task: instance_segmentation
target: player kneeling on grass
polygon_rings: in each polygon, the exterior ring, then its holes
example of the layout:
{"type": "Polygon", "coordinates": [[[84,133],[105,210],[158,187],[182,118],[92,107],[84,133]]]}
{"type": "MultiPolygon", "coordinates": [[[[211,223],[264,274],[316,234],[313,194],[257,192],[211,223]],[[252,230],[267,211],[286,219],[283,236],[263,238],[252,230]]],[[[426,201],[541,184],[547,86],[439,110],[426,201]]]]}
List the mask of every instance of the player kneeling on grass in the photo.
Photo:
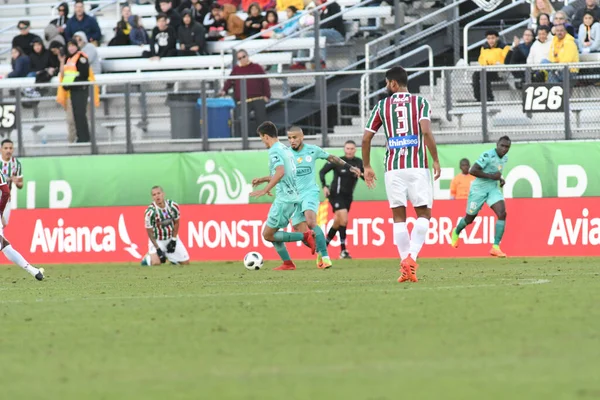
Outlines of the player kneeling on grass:
{"type": "Polygon", "coordinates": [[[495,227],[495,232],[494,245],[490,251],[490,255],[503,258],[507,255],[500,250],[500,243],[504,233],[506,216],[506,208],[503,194],[500,189],[504,186],[505,182],[502,176],[502,171],[508,159],[507,154],[511,145],[511,139],[507,136],[503,136],[498,140],[496,148],[483,153],[471,168],[469,173],[477,178],[471,184],[467,205],[466,216],[461,220],[453,231],[451,245],[456,248],[458,245],[460,232],[473,222],[475,218],[486,202],[498,217],[495,227]]]}
{"type": "Polygon", "coordinates": [[[279,141],[277,128],[272,122],[266,121],[258,127],[257,132],[268,150],[270,175],[265,177],[252,179],[253,187],[267,182],[267,187],[260,190],[256,190],[250,193],[250,197],[259,197],[269,194],[271,189],[275,188],[276,192],[274,201],[269,211],[262,237],[267,241],[272,242],[283,263],[280,267],[275,268],[275,270],[295,270],[296,266],[292,261],[284,243],[302,241],[306,243],[314,255],[316,250],[315,231],[309,230],[303,233],[297,232],[284,232],[279,230],[286,227],[296,213],[301,213],[301,205],[296,180],[296,166],[293,155],[289,148],[284,145],[279,141]]]}
{"type": "Polygon", "coordinates": [[[0,173],[0,220],[3,226],[0,226],[0,249],[10,261],[22,268],[34,277],[39,281],[44,280],[44,269],[42,268],[38,269],[30,265],[23,257],[20,253],[13,249],[11,245],[4,236],[3,231],[3,227],[7,225],[4,216],[5,210],[10,197],[10,189],[3,174],[0,173]]]}
{"type": "Polygon", "coordinates": [[[324,159],[335,165],[345,167],[357,176],[361,176],[361,170],[350,165],[336,156],[328,153],[316,145],[305,144],[303,132],[301,128],[293,126],[287,132],[292,153],[295,159],[296,171],[296,182],[300,197],[300,212],[295,213],[292,219],[292,224],[296,231],[304,232],[310,229],[314,230],[316,237],[317,263],[317,267],[321,269],[331,268],[332,264],[327,249],[327,242],[324,234],[317,222],[317,214],[320,202],[319,199],[320,190],[316,182],[315,164],[317,159],[324,159]]]}
{"type": "Polygon", "coordinates": [[[178,235],[180,223],[180,213],[179,206],[176,202],[166,199],[163,189],[159,186],[153,186],[151,193],[153,202],[147,209],[145,213],[145,225],[149,238],[149,252],[142,260],[141,265],[159,265],[165,263],[167,259],[172,263],[185,265],[189,264],[189,255],[178,235]]]}

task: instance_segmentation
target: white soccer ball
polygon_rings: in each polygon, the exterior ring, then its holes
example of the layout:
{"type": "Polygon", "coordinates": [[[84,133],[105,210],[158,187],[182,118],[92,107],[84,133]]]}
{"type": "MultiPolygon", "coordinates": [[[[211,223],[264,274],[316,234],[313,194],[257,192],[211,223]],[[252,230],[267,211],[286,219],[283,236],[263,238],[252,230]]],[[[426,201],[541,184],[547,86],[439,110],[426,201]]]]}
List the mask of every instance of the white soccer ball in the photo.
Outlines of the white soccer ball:
{"type": "Polygon", "coordinates": [[[244,266],[249,270],[259,270],[263,265],[263,257],[260,253],[252,251],[252,252],[247,253],[245,257],[244,258],[244,266]]]}

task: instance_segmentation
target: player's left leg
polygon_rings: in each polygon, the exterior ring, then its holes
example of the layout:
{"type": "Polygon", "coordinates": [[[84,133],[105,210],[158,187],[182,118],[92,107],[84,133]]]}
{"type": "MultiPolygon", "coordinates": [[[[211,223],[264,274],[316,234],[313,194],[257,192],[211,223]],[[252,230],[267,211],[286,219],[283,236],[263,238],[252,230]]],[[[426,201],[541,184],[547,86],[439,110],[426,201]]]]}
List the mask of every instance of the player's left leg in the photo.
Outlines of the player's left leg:
{"type": "Polygon", "coordinates": [[[20,253],[13,249],[10,243],[2,236],[0,236],[1,250],[10,261],[22,268],[34,277],[39,281],[44,280],[44,272],[43,268],[38,269],[29,264],[23,257],[20,253]]]}
{"type": "Polygon", "coordinates": [[[345,259],[352,259],[348,252],[346,247],[347,237],[348,212],[348,208],[344,204],[342,209],[338,210],[340,225],[338,230],[340,237],[340,248],[341,246],[340,258],[345,259]]]}
{"type": "MultiPolygon", "coordinates": [[[[324,234],[321,228],[317,223],[317,213],[312,209],[308,209],[303,212],[306,220],[307,226],[315,232],[316,244],[316,250],[318,254],[317,260],[317,264],[318,268],[325,269],[330,268],[332,265],[329,255],[328,256],[327,243],[324,234]]],[[[318,207],[318,202],[316,202],[315,206],[318,207]]]]}
{"type": "Polygon", "coordinates": [[[165,252],[167,259],[172,263],[178,265],[189,265],[190,261],[189,260],[190,258],[188,252],[180,238],[178,237],[176,240],[176,245],[175,249],[173,253],[165,252]]]}
{"type": "Polygon", "coordinates": [[[401,275],[397,282],[404,282],[409,280],[409,270],[408,266],[404,261],[409,257],[410,245],[410,236],[406,224],[406,216],[407,190],[403,172],[398,170],[390,170],[384,174],[386,191],[393,217],[393,234],[400,258],[400,271],[401,275]]]}
{"type": "MultiPolygon", "coordinates": [[[[500,243],[504,234],[505,229],[506,217],[507,216],[505,203],[504,199],[493,202],[491,206],[490,206],[497,216],[497,221],[495,225],[495,232],[494,245],[490,251],[490,255],[501,258],[505,258],[506,254],[500,249],[500,243]]],[[[497,199],[498,194],[494,194],[494,198],[497,199]]],[[[498,190],[499,194],[501,195],[500,191],[498,190]]],[[[490,200],[490,204],[491,202],[494,200],[490,200]]]]}

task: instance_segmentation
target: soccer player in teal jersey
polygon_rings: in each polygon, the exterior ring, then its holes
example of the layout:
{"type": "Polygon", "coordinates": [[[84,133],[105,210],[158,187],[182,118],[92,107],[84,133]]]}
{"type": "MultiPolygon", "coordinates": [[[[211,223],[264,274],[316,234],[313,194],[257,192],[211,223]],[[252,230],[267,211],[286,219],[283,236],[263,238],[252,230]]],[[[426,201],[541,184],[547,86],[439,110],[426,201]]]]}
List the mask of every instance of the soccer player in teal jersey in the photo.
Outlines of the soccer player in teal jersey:
{"type": "Polygon", "coordinates": [[[467,202],[467,207],[466,216],[458,223],[457,227],[453,230],[451,243],[454,248],[458,247],[459,237],[460,232],[473,222],[484,203],[487,203],[497,216],[498,219],[495,226],[495,233],[494,244],[489,255],[502,258],[506,257],[506,254],[501,251],[500,244],[505,230],[506,212],[504,197],[500,189],[504,186],[505,182],[502,176],[502,172],[508,160],[507,154],[511,146],[511,139],[507,136],[503,136],[498,140],[496,148],[483,153],[470,169],[470,174],[477,178],[472,182],[467,202]]]}
{"type": "Polygon", "coordinates": [[[327,249],[327,242],[324,234],[317,222],[317,214],[320,201],[319,200],[320,189],[316,181],[316,177],[315,164],[317,159],[323,159],[340,166],[345,166],[359,177],[361,174],[361,170],[348,164],[335,155],[330,155],[318,146],[304,143],[304,135],[301,128],[293,126],[287,132],[290,145],[295,159],[296,171],[296,181],[301,203],[301,213],[296,213],[292,219],[292,224],[295,230],[303,232],[311,228],[315,233],[316,237],[317,263],[317,267],[321,269],[331,268],[332,264],[327,249]]]}
{"type": "Polygon", "coordinates": [[[316,248],[314,231],[308,229],[305,233],[297,232],[292,233],[279,231],[288,225],[289,221],[293,218],[295,213],[300,213],[300,200],[296,180],[296,166],[293,155],[289,149],[279,141],[277,128],[272,122],[266,121],[259,126],[257,131],[262,141],[269,151],[269,162],[270,176],[252,179],[253,187],[267,182],[267,186],[262,189],[253,191],[249,196],[254,197],[260,197],[270,193],[271,189],[276,188],[275,199],[271,206],[263,233],[263,238],[267,241],[272,242],[277,252],[283,261],[282,265],[274,270],[295,270],[296,266],[292,261],[285,246],[285,242],[293,242],[302,241],[307,244],[314,255],[316,248]]]}

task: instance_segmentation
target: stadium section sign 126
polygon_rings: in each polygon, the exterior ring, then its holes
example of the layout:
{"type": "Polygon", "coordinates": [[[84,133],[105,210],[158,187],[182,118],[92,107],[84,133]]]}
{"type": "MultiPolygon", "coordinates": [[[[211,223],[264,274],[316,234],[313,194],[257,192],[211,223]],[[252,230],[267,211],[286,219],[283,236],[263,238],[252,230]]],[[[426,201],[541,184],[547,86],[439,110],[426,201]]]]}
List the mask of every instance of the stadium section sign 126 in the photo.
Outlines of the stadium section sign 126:
{"type": "MultiPolygon", "coordinates": [[[[265,196],[257,200],[249,198],[252,178],[266,175],[268,171],[267,151],[246,151],[242,152],[215,152],[172,154],[119,155],[37,158],[22,158],[25,185],[23,190],[12,190],[13,203],[20,209],[147,205],[150,201],[150,187],[161,184],[169,197],[181,204],[243,204],[272,201],[271,197],[265,196]]],[[[600,142],[563,142],[513,144],[504,176],[507,183],[504,189],[505,196],[511,198],[600,196],[600,170],[597,166],[600,142]]],[[[435,199],[450,199],[449,182],[458,172],[459,161],[465,157],[474,162],[482,152],[494,147],[492,144],[438,146],[443,174],[435,184],[435,199]]],[[[384,148],[375,148],[372,159],[380,184],[375,190],[368,190],[361,180],[357,186],[354,200],[386,200],[383,182],[383,170],[384,148]]],[[[342,155],[342,149],[329,149],[333,154],[342,155]]]]}
{"type": "Polygon", "coordinates": [[[534,112],[564,112],[564,103],[563,99],[564,91],[562,84],[530,84],[523,87],[523,112],[527,113],[534,112]]]}
{"type": "MultiPolygon", "coordinates": [[[[17,210],[11,218],[11,222],[6,229],[6,235],[13,245],[32,263],[138,262],[147,249],[148,240],[143,222],[144,207],[108,207],[104,208],[55,210],[17,210]]],[[[511,256],[596,256],[600,249],[600,197],[569,199],[507,199],[509,219],[502,248],[511,256]]],[[[180,237],[188,248],[192,260],[241,260],[249,250],[258,250],[268,259],[276,259],[276,252],[260,237],[269,204],[249,205],[196,205],[182,206],[182,221],[180,237]]],[[[449,247],[451,230],[465,210],[465,202],[448,200],[434,202],[434,209],[423,257],[485,257],[493,241],[495,219],[488,207],[463,234],[463,241],[457,250],[449,247]]],[[[353,256],[359,258],[395,258],[398,254],[393,240],[391,220],[387,202],[354,202],[352,209],[352,217],[348,229],[348,246],[353,256]]],[[[310,258],[308,250],[298,244],[289,244],[292,256],[298,259],[310,258]]],[[[339,252],[337,239],[332,244],[332,251],[335,256],[339,252]]],[[[333,222],[329,214],[328,226],[333,222]]],[[[415,219],[409,219],[410,226],[415,219]]]]}

